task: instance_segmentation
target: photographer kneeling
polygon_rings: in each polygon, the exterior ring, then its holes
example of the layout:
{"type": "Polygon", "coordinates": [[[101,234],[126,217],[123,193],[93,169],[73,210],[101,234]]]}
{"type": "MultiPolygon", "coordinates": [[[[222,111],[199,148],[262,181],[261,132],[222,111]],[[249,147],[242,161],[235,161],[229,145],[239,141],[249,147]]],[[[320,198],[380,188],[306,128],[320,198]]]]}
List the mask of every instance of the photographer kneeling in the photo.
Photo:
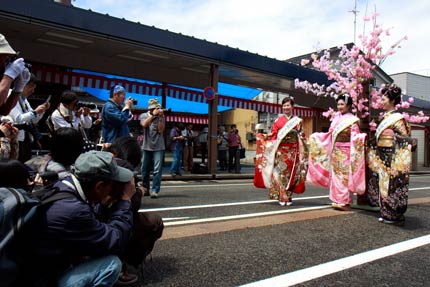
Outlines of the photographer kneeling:
{"type": "Polygon", "coordinates": [[[31,226],[29,233],[25,238],[31,238],[31,242],[22,245],[24,257],[22,275],[18,286],[76,286],[77,282],[82,286],[113,286],[121,272],[121,260],[117,257],[123,253],[131,233],[133,222],[133,217],[131,209],[131,199],[135,192],[133,173],[127,169],[118,166],[111,153],[95,151],[91,151],[79,156],[75,163],[74,170],[70,176],[54,185],[61,191],[71,192],[71,196],[54,202],[46,208],[31,226]],[[94,210],[94,205],[111,205],[111,213],[102,221],[94,210]]]}

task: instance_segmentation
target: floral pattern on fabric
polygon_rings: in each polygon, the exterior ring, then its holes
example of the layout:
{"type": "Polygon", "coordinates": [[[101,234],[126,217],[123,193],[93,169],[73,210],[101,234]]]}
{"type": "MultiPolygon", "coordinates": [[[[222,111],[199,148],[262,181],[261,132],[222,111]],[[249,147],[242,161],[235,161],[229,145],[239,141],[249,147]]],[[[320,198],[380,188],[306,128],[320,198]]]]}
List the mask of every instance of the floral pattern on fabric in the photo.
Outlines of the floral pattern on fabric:
{"type": "Polygon", "coordinates": [[[409,125],[403,119],[396,122],[391,128],[394,133],[393,143],[391,147],[382,147],[377,145],[376,138],[369,142],[369,150],[367,159],[370,172],[368,184],[368,196],[371,206],[380,206],[380,213],[383,218],[395,221],[403,219],[403,215],[407,209],[408,192],[409,182],[409,175],[411,163],[411,153],[412,139],[408,137],[410,132],[409,125]]]}
{"type": "Polygon", "coordinates": [[[311,136],[309,140],[309,157],[312,162],[321,166],[328,171],[329,167],[329,154],[325,151],[327,150],[323,149],[321,144],[316,138],[311,136]]]}

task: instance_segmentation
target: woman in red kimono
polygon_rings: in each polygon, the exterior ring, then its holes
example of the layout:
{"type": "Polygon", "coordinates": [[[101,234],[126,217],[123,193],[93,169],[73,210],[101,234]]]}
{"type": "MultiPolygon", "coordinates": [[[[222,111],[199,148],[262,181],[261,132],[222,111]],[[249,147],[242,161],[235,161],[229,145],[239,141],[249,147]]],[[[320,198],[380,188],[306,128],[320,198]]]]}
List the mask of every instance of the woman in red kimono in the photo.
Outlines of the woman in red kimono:
{"type": "Polygon", "coordinates": [[[291,97],[285,97],[282,102],[282,108],[284,113],[277,118],[273,125],[271,132],[264,136],[264,140],[260,140],[260,145],[264,145],[264,153],[256,155],[256,164],[261,175],[256,171],[256,177],[260,176],[261,180],[254,180],[254,183],[264,183],[264,187],[269,189],[269,198],[278,200],[281,206],[292,205],[292,193],[303,193],[305,190],[305,181],[307,169],[307,162],[308,154],[306,140],[302,131],[301,120],[298,116],[293,116],[294,99],[291,97]]]}

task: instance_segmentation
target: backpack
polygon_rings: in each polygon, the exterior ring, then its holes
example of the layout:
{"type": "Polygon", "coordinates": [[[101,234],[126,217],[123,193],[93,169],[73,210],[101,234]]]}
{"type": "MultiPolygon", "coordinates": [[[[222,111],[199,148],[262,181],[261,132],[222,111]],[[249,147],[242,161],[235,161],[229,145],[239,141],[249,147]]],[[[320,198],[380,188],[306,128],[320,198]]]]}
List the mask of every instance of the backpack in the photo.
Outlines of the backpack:
{"type": "Polygon", "coordinates": [[[29,195],[26,191],[19,189],[0,187],[0,222],[2,223],[0,227],[0,278],[2,278],[0,282],[0,287],[5,286],[9,286],[16,278],[18,274],[18,267],[16,262],[17,254],[11,247],[16,239],[31,222],[36,216],[38,212],[42,207],[61,199],[70,198],[75,198],[76,196],[72,191],[60,191],[58,187],[54,185],[50,185],[29,195]]]}

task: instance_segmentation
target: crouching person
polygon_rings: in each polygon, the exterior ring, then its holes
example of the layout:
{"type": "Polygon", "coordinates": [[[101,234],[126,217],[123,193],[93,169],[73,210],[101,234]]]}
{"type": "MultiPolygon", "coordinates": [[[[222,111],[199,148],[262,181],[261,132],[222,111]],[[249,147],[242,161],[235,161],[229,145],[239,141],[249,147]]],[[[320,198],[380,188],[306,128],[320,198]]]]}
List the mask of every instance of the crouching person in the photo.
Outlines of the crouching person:
{"type": "Polygon", "coordinates": [[[121,270],[121,260],[117,257],[122,255],[130,237],[133,223],[133,216],[131,208],[131,199],[135,192],[133,174],[130,170],[118,166],[111,153],[96,151],[92,151],[78,156],[72,174],[54,185],[61,191],[67,191],[72,195],[68,198],[57,200],[42,210],[26,236],[29,240],[23,247],[25,251],[21,281],[17,286],[113,286],[119,277],[121,270]],[[93,209],[99,205],[111,205],[111,212],[108,218],[100,219],[93,209]]]}
{"type": "MultiPolygon", "coordinates": [[[[164,226],[163,221],[160,215],[141,211],[141,206],[142,196],[146,189],[142,186],[137,186],[136,191],[131,200],[131,207],[133,214],[134,223],[131,237],[124,252],[123,261],[122,273],[118,280],[117,285],[126,285],[134,283],[138,280],[137,275],[128,272],[127,268],[127,264],[134,266],[135,268],[142,267],[146,257],[151,253],[157,240],[162,237],[164,226]]],[[[139,144],[135,138],[127,137],[117,138],[110,147],[110,151],[113,155],[118,165],[132,171],[139,167],[141,162],[142,152],[139,144]]],[[[137,174],[134,173],[136,183],[137,181],[137,174]]],[[[109,208],[103,212],[104,213],[109,212],[109,208]]]]}

